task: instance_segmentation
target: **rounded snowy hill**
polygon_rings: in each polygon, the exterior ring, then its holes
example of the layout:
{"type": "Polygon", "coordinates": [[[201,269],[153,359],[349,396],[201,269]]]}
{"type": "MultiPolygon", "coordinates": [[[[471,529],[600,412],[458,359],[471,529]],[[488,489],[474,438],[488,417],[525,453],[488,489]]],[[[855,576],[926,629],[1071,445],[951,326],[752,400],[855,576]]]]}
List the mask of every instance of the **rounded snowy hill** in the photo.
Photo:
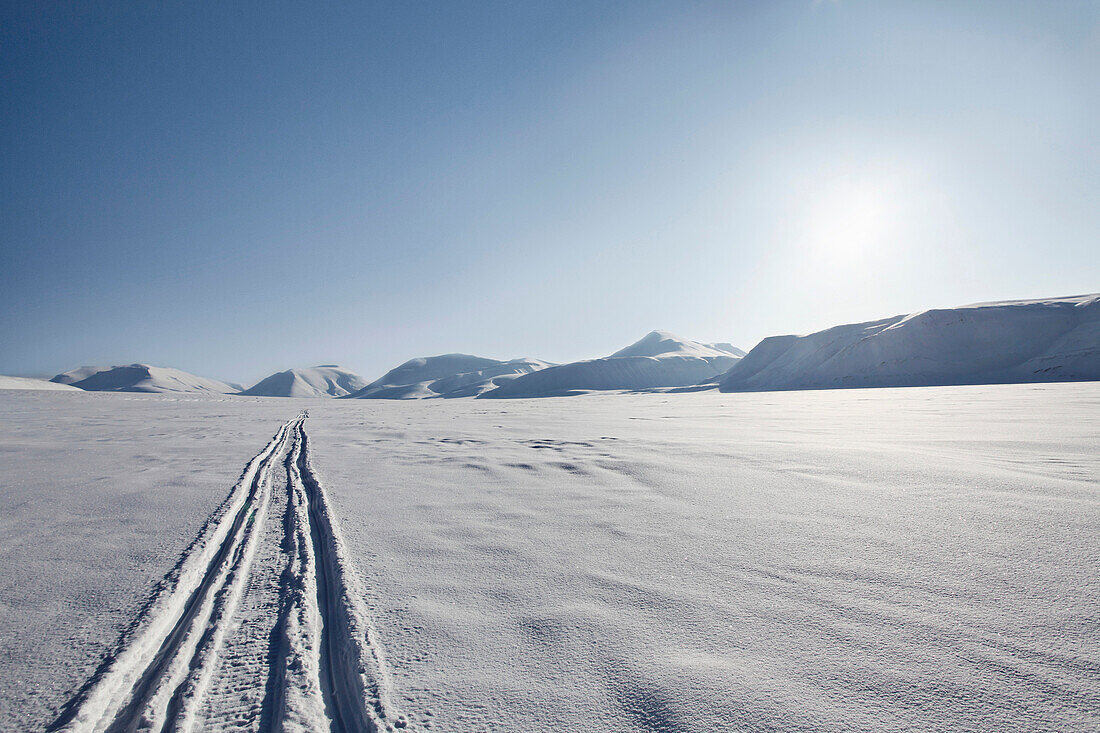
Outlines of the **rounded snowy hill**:
{"type": "Polygon", "coordinates": [[[0,375],[0,390],[42,390],[65,391],[81,391],[78,389],[66,384],[57,383],[49,380],[32,378],[16,377],[0,375]]]}
{"type": "Polygon", "coordinates": [[[112,367],[100,366],[82,366],[56,375],[49,380],[54,383],[70,385],[83,380],[97,373],[108,370],[112,367]]]}
{"type": "MultiPolygon", "coordinates": [[[[112,367],[103,369],[73,383],[74,387],[89,391],[110,391],[160,393],[207,393],[228,394],[237,393],[237,389],[221,381],[200,377],[175,369],[135,363],[130,365],[112,367]]],[[[66,375],[58,375],[55,380],[66,375]]]]}
{"type": "Polygon", "coordinates": [[[360,390],[368,384],[367,380],[359,375],[335,365],[322,365],[314,367],[288,370],[273,374],[240,393],[243,395],[283,397],[341,397],[360,390]]]}
{"type": "Polygon", "coordinates": [[[715,380],[737,362],[743,352],[728,344],[706,344],[685,339],[665,331],[653,331],[638,341],[608,357],[562,364],[519,377],[480,396],[486,398],[515,398],[572,395],[591,390],[635,390],[689,386],[715,380]]]}
{"type": "Polygon", "coordinates": [[[446,354],[412,359],[391,370],[381,377],[348,397],[359,399],[400,399],[451,398],[476,396],[519,377],[549,367],[549,363],[532,359],[517,359],[504,361],[463,354],[446,354]]]}
{"type": "Polygon", "coordinates": [[[804,336],[775,336],[763,340],[721,378],[720,389],[727,392],[772,390],[1096,380],[1100,378],[1100,294],[978,304],[958,308],[931,310],[869,322],[843,325],[804,336]]]}

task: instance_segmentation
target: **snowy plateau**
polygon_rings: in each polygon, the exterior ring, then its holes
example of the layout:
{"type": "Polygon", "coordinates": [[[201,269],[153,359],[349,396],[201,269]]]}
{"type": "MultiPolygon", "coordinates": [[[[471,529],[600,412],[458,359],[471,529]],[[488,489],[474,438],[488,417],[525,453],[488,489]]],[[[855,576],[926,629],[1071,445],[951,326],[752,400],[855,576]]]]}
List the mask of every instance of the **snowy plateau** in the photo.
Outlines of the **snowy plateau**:
{"type": "Polygon", "coordinates": [[[569,399],[405,401],[250,397],[215,393],[0,390],[0,730],[128,731],[132,730],[617,731],[1084,731],[1100,729],[1100,637],[1096,632],[1100,458],[1100,382],[739,393],[604,393],[569,399]]]}

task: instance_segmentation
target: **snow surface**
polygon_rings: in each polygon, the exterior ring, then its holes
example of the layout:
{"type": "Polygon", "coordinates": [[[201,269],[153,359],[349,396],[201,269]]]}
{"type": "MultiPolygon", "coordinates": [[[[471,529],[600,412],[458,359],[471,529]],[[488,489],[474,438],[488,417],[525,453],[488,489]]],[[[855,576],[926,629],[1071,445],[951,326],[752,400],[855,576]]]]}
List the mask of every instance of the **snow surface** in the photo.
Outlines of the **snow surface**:
{"type": "Polygon", "coordinates": [[[805,336],[778,336],[764,339],[720,380],[721,391],[746,391],[821,388],[1100,380],[1100,295],[977,304],[953,309],[932,310],[870,322],[839,326],[805,336]]]}
{"type": "Polygon", "coordinates": [[[0,375],[0,390],[43,390],[66,391],[80,391],[76,388],[68,385],[42,379],[16,377],[0,375]]]}
{"type": "Polygon", "coordinates": [[[3,428],[0,432],[0,680],[0,731],[42,730],[94,672],[147,602],[155,586],[171,570],[209,516],[222,501],[248,461],[289,416],[283,401],[221,396],[85,392],[76,390],[59,392],[7,392],[0,395],[3,428]]]}
{"type": "MultiPolygon", "coordinates": [[[[162,393],[204,393],[227,394],[234,393],[239,390],[224,382],[196,376],[180,370],[137,363],[124,366],[116,366],[98,371],[83,379],[73,382],[73,386],[88,391],[104,391],[162,393]]],[[[66,375],[58,375],[55,380],[66,375]]]]}
{"type": "Polygon", "coordinates": [[[705,344],[685,339],[664,331],[653,331],[637,342],[607,357],[553,366],[515,379],[479,396],[487,398],[508,398],[576,395],[591,390],[642,390],[667,387],[681,387],[715,381],[741,358],[733,347],[726,351],[725,344],[705,344]]]}
{"type": "Polygon", "coordinates": [[[518,377],[551,366],[548,362],[530,359],[518,359],[503,361],[462,354],[447,354],[438,356],[415,358],[400,365],[349,397],[359,399],[394,399],[455,398],[476,396],[518,377]]]}
{"type": "Polygon", "coordinates": [[[255,396],[296,397],[340,397],[357,391],[369,384],[365,378],[335,365],[323,365],[315,367],[289,370],[276,373],[262,380],[247,390],[243,390],[241,394],[255,396]]]}
{"type": "MultiPolygon", "coordinates": [[[[121,638],[125,652],[171,585],[220,527],[255,550],[234,610],[211,621],[220,652],[195,658],[206,697],[183,696],[204,729],[223,729],[257,714],[263,698],[247,680],[271,679],[269,663],[317,648],[317,613],[343,638],[367,645],[338,647],[360,661],[385,720],[423,731],[975,730],[1076,731],[1100,727],[1100,641],[1094,631],[1100,561],[1095,548],[1100,476],[1100,383],[736,394],[594,395],[585,400],[391,402],[29,391],[0,393],[0,590],[0,730],[42,729],[72,701],[121,638]],[[277,589],[310,587],[310,567],[335,579],[336,593],[270,595],[277,589]],[[231,503],[253,489],[257,522],[228,527],[231,503]],[[307,547],[303,569],[287,566],[287,530],[307,547]],[[281,630],[270,625],[280,606],[307,626],[281,630]]],[[[290,680],[288,694],[308,716],[311,685],[290,680]]],[[[309,654],[290,670],[317,681],[309,654]]]]}

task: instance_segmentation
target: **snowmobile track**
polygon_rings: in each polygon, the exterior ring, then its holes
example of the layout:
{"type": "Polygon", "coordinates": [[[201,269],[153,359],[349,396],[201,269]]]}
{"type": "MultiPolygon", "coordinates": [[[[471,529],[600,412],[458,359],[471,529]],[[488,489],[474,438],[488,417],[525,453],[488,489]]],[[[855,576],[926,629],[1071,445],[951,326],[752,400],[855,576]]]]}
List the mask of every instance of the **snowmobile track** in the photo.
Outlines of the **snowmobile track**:
{"type": "Polygon", "coordinates": [[[308,415],[305,411],[283,425],[262,451],[250,461],[233,490],[155,593],[142,617],[47,730],[77,733],[151,731],[190,731],[216,726],[218,711],[205,708],[207,693],[219,674],[233,675],[219,657],[228,636],[243,632],[233,619],[248,583],[272,503],[272,485],[280,465],[285,469],[287,506],[282,519],[282,552],[286,565],[278,574],[278,615],[264,657],[267,668],[262,710],[255,710],[256,730],[276,731],[284,729],[370,733],[403,729],[406,721],[391,711],[385,662],[349,563],[328,498],[312,466],[304,423],[308,415]]]}
{"type": "Polygon", "coordinates": [[[298,503],[301,535],[304,544],[308,541],[306,556],[312,564],[308,574],[315,578],[315,595],[310,601],[311,609],[320,617],[319,638],[311,640],[310,647],[319,650],[319,678],[324,708],[334,731],[379,731],[405,727],[405,719],[397,717],[392,724],[386,720],[388,707],[385,662],[366,614],[359,605],[362,593],[357,592],[328,498],[313,469],[305,427],[299,424],[295,443],[288,465],[294,500],[298,503]]]}

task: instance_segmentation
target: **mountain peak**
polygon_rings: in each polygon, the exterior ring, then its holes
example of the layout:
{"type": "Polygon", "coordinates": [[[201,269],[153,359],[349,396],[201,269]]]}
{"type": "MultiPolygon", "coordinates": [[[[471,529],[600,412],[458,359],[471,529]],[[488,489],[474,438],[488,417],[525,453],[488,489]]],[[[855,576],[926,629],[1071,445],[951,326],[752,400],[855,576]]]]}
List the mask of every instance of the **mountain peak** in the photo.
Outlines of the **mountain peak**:
{"type": "Polygon", "coordinates": [[[652,357],[667,355],[685,355],[705,357],[726,356],[740,356],[742,352],[734,347],[725,348],[727,344],[707,344],[687,339],[665,330],[653,330],[636,342],[612,354],[610,358],[643,356],[652,357]]]}

